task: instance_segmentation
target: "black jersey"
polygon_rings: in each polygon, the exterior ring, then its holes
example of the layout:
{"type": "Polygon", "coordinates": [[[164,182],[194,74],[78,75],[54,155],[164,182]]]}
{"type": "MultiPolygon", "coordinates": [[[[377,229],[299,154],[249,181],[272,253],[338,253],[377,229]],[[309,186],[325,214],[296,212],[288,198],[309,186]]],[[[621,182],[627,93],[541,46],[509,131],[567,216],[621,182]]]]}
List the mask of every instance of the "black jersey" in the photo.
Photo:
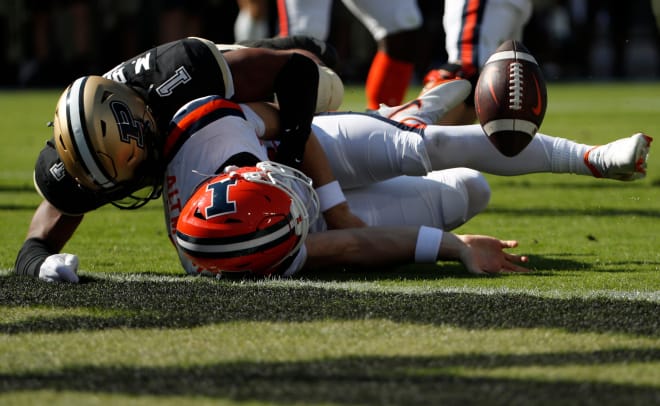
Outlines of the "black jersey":
{"type": "MultiPolygon", "coordinates": [[[[208,95],[219,95],[229,98],[233,95],[233,85],[228,66],[215,44],[207,40],[196,38],[187,38],[158,46],[122,63],[104,75],[106,78],[127,84],[137,91],[146,101],[151,108],[157,123],[159,136],[166,137],[169,122],[179,108],[190,101],[208,95]]],[[[83,188],[66,172],[51,139],[41,151],[35,166],[34,181],[38,192],[50,203],[63,213],[74,215],[86,213],[113,201],[113,196],[100,193],[94,193],[83,188]]]]}
{"type": "Polygon", "coordinates": [[[228,66],[215,44],[207,40],[196,38],[187,38],[158,46],[122,63],[104,75],[108,79],[127,84],[138,92],[151,108],[161,134],[165,134],[170,120],[179,108],[190,101],[208,95],[219,95],[229,99],[234,93],[228,66]]]}
{"type": "MultiPolygon", "coordinates": [[[[216,44],[202,38],[187,38],[157,46],[119,65],[102,76],[126,84],[138,92],[150,107],[158,128],[159,144],[164,144],[168,133],[169,122],[179,108],[192,100],[209,95],[218,95],[230,100],[234,94],[233,80],[228,65],[216,44]]],[[[63,213],[72,214],[82,214],[113,201],[112,197],[102,193],[90,193],[79,186],[64,169],[51,139],[40,153],[35,169],[34,177],[35,185],[42,196],[63,213]]],[[[287,91],[278,93],[277,82],[274,87],[281,105],[281,122],[284,129],[297,128],[307,137],[313,111],[304,111],[308,106],[315,106],[318,83],[318,69],[310,59],[294,54],[283,70],[288,67],[287,75],[279,74],[280,88],[287,91]],[[306,81],[311,71],[316,81],[315,86],[287,86],[286,83],[300,83],[303,77],[306,81]],[[300,117],[310,122],[299,125],[300,117]]],[[[265,40],[250,46],[255,47],[277,49],[302,48],[321,56],[328,53],[324,45],[304,37],[296,37],[286,40],[265,40]]],[[[303,146],[306,139],[298,140],[291,134],[292,142],[303,146]]],[[[283,142],[280,146],[283,152],[287,145],[283,142]]],[[[299,153],[299,149],[289,148],[299,153]]]]}

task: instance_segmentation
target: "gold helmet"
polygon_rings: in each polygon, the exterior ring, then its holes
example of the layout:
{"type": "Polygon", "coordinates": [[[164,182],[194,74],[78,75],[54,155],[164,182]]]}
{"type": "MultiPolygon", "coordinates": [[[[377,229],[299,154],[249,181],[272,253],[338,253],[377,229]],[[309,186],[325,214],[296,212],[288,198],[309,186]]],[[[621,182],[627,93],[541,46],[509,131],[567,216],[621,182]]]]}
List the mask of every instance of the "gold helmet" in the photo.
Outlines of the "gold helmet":
{"type": "Polygon", "coordinates": [[[104,192],[112,195],[119,199],[126,197],[136,190],[149,185],[153,180],[148,180],[158,164],[156,151],[153,146],[155,142],[155,121],[150,110],[141,97],[128,86],[99,76],[85,76],[74,81],[63,93],[58,102],[53,123],[56,148],[67,172],[81,185],[95,192],[104,192]]]}

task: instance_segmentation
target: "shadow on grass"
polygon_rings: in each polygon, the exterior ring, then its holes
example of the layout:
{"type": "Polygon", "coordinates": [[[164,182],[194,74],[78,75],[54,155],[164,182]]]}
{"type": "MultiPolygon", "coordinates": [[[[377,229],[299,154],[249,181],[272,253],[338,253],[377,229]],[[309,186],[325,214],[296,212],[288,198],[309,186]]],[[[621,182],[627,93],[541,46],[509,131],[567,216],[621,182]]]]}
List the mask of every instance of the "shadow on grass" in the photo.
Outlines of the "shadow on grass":
{"type": "Polygon", "coordinates": [[[21,193],[26,193],[37,194],[35,187],[32,183],[28,183],[24,184],[14,184],[10,185],[0,184],[0,192],[21,193]]]}
{"type": "Polygon", "coordinates": [[[11,275],[0,277],[0,306],[43,306],[65,308],[93,308],[115,313],[96,316],[81,315],[56,317],[37,316],[30,319],[0,324],[0,333],[11,334],[30,332],[59,332],[113,328],[181,328],[233,321],[267,321],[300,322],[322,320],[348,320],[381,319],[411,323],[452,325],[471,329],[526,328],[558,328],[573,332],[602,332],[621,333],[660,337],[660,306],[657,302],[618,299],[607,297],[579,298],[549,298],[516,293],[479,294],[468,292],[378,292],[283,284],[219,282],[204,278],[162,281],[146,280],[118,281],[86,277],[80,285],[47,284],[37,280],[11,275]]]}
{"type": "MultiPolygon", "coordinates": [[[[433,264],[414,264],[388,268],[380,268],[376,271],[366,269],[353,269],[349,268],[322,270],[311,272],[306,272],[302,275],[308,279],[316,281],[349,281],[353,280],[368,281],[381,281],[385,280],[396,281],[400,280],[417,281],[450,279],[474,279],[475,275],[469,274],[463,265],[456,262],[443,262],[440,266],[433,264]]],[[[587,270],[593,268],[593,264],[589,262],[578,261],[580,257],[588,257],[587,255],[568,253],[551,253],[547,255],[534,255],[530,257],[530,262],[524,265],[533,271],[525,277],[544,277],[558,272],[573,272],[577,270],[587,270]]],[[[499,278],[509,276],[505,274],[493,274],[487,278],[499,278]]]]}
{"type": "Polygon", "coordinates": [[[27,203],[25,204],[0,204],[0,210],[7,211],[17,211],[30,210],[34,210],[38,207],[39,203],[27,203]]]}
{"type": "Polygon", "coordinates": [[[219,363],[186,367],[93,367],[67,368],[51,373],[8,374],[0,375],[0,391],[54,390],[137,395],[188,396],[247,401],[265,401],[284,404],[305,404],[376,405],[389,404],[422,405],[459,404],[518,405],[553,405],[562,404],[599,405],[607,404],[648,405],[656,403],[659,393],[658,388],[593,382],[547,381],[476,376],[463,376],[455,370],[465,367],[486,371],[495,367],[585,365],[603,363],[651,362],[660,359],[660,352],[656,350],[613,351],[593,353],[569,353],[522,355],[459,355],[443,357],[361,357],[299,362],[243,362],[219,363]]]}
{"type": "MultiPolygon", "coordinates": [[[[624,182],[612,181],[608,179],[599,179],[584,177],[564,176],[565,181],[555,180],[561,178],[553,175],[554,181],[547,178],[540,180],[522,176],[503,177],[494,175],[487,175],[491,178],[491,182],[495,188],[512,188],[533,190],[538,189],[573,190],[590,192],[594,191],[611,189],[619,191],[642,190],[648,190],[648,185],[644,182],[624,182]]],[[[654,179],[650,182],[652,186],[657,186],[660,178],[652,178],[654,179]]]]}
{"type": "Polygon", "coordinates": [[[660,218],[660,210],[632,208],[631,209],[611,208],[589,208],[581,209],[572,207],[568,208],[549,207],[547,208],[521,208],[489,207],[483,214],[488,214],[521,217],[525,216],[546,217],[574,217],[585,216],[604,217],[623,216],[628,217],[632,216],[655,219],[660,218]]]}

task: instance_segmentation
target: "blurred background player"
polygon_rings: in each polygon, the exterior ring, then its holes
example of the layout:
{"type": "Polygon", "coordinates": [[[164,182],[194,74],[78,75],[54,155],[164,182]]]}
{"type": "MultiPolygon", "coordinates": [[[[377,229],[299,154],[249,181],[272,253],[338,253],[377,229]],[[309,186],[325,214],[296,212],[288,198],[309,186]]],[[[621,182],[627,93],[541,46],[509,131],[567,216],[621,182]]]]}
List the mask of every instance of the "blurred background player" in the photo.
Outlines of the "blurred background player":
{"type": "MultiPolygon", "coordinates": [[[[532,0],[452,0],[444,2],[443,25],[445,36],[445,48],[447,55],[447,62],[437,69],[430,70],[423,79],[423,92],[445,81],[460,77],[469,80],[475,86],[481,69],[488,58],[503,41],[511,39],[521,41],[524,28],[532,13],[532,0]]],[[[473,91],[462,104],[444,118],[443,123],[450,124],[470,124],[476,120],[473,96],[473,91]]]]}
{"type": "Polygon", "coordinates": [[[268,4],[266,0],[237,0],[237,4],[239,9],[234,25],[234,38],[236,42],[251,40],[257,40],[270,37],[269,10],[268,4]]]}
{"type": "MultiPolygon", "coordinates": [[[[458,0],[443,2],[443,27],[447,60],[441,67],[428,71],[423,80],[425,91],[445,81],[460,78],[468,79],[474,86],[478,78],[479,71],[487,59],[504,40],[511,39],[521,40],[524,28],[532,13],[532,0],[458,0]]],[[[401,103],[415,72],[415,64],[419,62],[418,45],[433,39],[422,28],[423,18],[417,1],[376,1],[355,0],[341,2],[368,30],[377,43],[377,49],[366,79],[365,90],[368,110],[376,109],[382,104],[393,106],[401,103]]],[[[327,40],[331,15],[331,0],[278,0],[278,11],[281,36],[295,34],[306,34],[327,40]]],[[[468,124],[474,122],[475,117],[472,92],[462,104],[444,118],[443,124],[468,124]]]]}
{"type": "MultiPolygon", "coordinates": [[[[0,4],[0,86],[65,86],[81,74],[105,72],[120,60],[126,60],[140,51],[174,38],[195,36],[212,39],[216,43],[230,44],[244,37],[233,30],[239,13],[248,14],[248,24],[266,11],[269,25],[268,37],[275,35],[277,28],[277,3],[273,1],[253,0],[211,0],[188,2],[180,0],[133,1],[129,0],[102,0],[91,2],[76,0],[10,0],[0,4]],[[86,64],[99,69],[85,69],[86,64]],[[254,14],[256,4],[260,13],[254,14]]],[[[551,81],[597,80],[656,80],[660,74],[660,43],[652,6],[658,9],[658,0],[626,2],[611,0],[532,0],[534,7],[532,16],[525,26],[523,42],[538,58],[551,81]]],[[[342,69],[338,71],[346,81],[363,84],[376,50],[372,36],[345,6],[343,2],[333,1],[329,39],[342,56],[342,69]]],[[[444,40],[443,13],[446,2],[434,0],[417,0],[423,19],[423,28],[413,43],[417,56],[414,83],[420,83],[430,67],[435,68],[447,62],[444,40]]],[[[485,5],[484,18],[488,16],[488,9],[508,1],[479,1],[485,5]]],[[[500,24],[501,28],[508,29],[509,24],[500,24]]],[[[450,3],[466,3],[459,0],[450,3]]]]}
{"type": "Polygon", "coordinates": [[[18,81],[20,86],[50,86],[60,83],[60,75],[67,70],[73,70],[81,75],[92,69],[93,55],[91,8],[87,1],[79,0],[66,1],[62,0],[46,0],[42,1],[28,0],[25,5],[29,11],[29,24],[31,31],[29,49],[32,57],[21,65],[18,75],[18,81]],[[58,39],[54,34],[64,25],[69,25],[71,30],[66,37],[68,47],[57,47],[58,39]],[[66,66],[61,68],[62,62],[61,57],[66,61],[66,66]],[[55,12],[59,13],[60,18],[56,18],[55,12]],[[70,23],[75,20],[75,24],[70,23]]]}
{"type": "MultiPolygon", "coordinates": [[[[341,0],[347,9],[366,27],[377,44],[377,50],[368,73],[365,86],[368,110],[376,110],[381,103],[391,106],[400,104],[413,77],[417,36],[422,25],[422,16],[416,0],[341,0]]],[[[302,35],[309,35],[325,41],[330,31],[332,0],[278,0],[279,36],[302,35]]]]}

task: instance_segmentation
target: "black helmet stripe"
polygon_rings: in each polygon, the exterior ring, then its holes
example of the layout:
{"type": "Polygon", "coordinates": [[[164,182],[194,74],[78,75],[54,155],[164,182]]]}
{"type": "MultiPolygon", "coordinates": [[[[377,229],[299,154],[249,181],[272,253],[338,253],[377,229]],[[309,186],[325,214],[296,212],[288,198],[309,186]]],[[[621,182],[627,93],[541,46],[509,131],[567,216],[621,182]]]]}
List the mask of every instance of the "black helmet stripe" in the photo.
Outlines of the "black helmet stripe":
{"type": "Polygon", "coordinates": [[[110,188],[116,185],[110,178],[99,161],[97,154],[90,148],[93,144],[86,123],[84,107],[84,95],[85,87],[88,77],[84,77],[76,80],[71,86],[67,95],[66,110],[67,123],[72,143],[74,146],[76,154],[80,159],[80,163],[86,171],[98,185],[104,188],[110,188]]]}
{"type": "Polygon", "coordinates": [[[243,235],[223,238],[200,238],[189,235],[177,230],[176,235],[177,244],[185,251],[196,256],[203,257],[213,257],[220,258],[237,257],[243,255],[247,255],[267,249],[271,247],[276,246],[290,237],[295,226],[295,219],[289,214],[286,218],[267,228],[266,229],[243,235]]]}
{"type": "Polygon", "coordinates": [[[276,247],[288,239],[292,237],[292,233],[286,233],[275,239],[273,239],[259,245],[251,245],[250,243],[246,243],[243,247],[228,251],[217,252],[215,251],[199,251],[194,248],[190,249],[182,246],[183,251],[196,257],[203,258],[215,258],[219,259],[224,258],[232,258],[251,255],[252,254],[258,253],[273,247],[276,247]]]}

